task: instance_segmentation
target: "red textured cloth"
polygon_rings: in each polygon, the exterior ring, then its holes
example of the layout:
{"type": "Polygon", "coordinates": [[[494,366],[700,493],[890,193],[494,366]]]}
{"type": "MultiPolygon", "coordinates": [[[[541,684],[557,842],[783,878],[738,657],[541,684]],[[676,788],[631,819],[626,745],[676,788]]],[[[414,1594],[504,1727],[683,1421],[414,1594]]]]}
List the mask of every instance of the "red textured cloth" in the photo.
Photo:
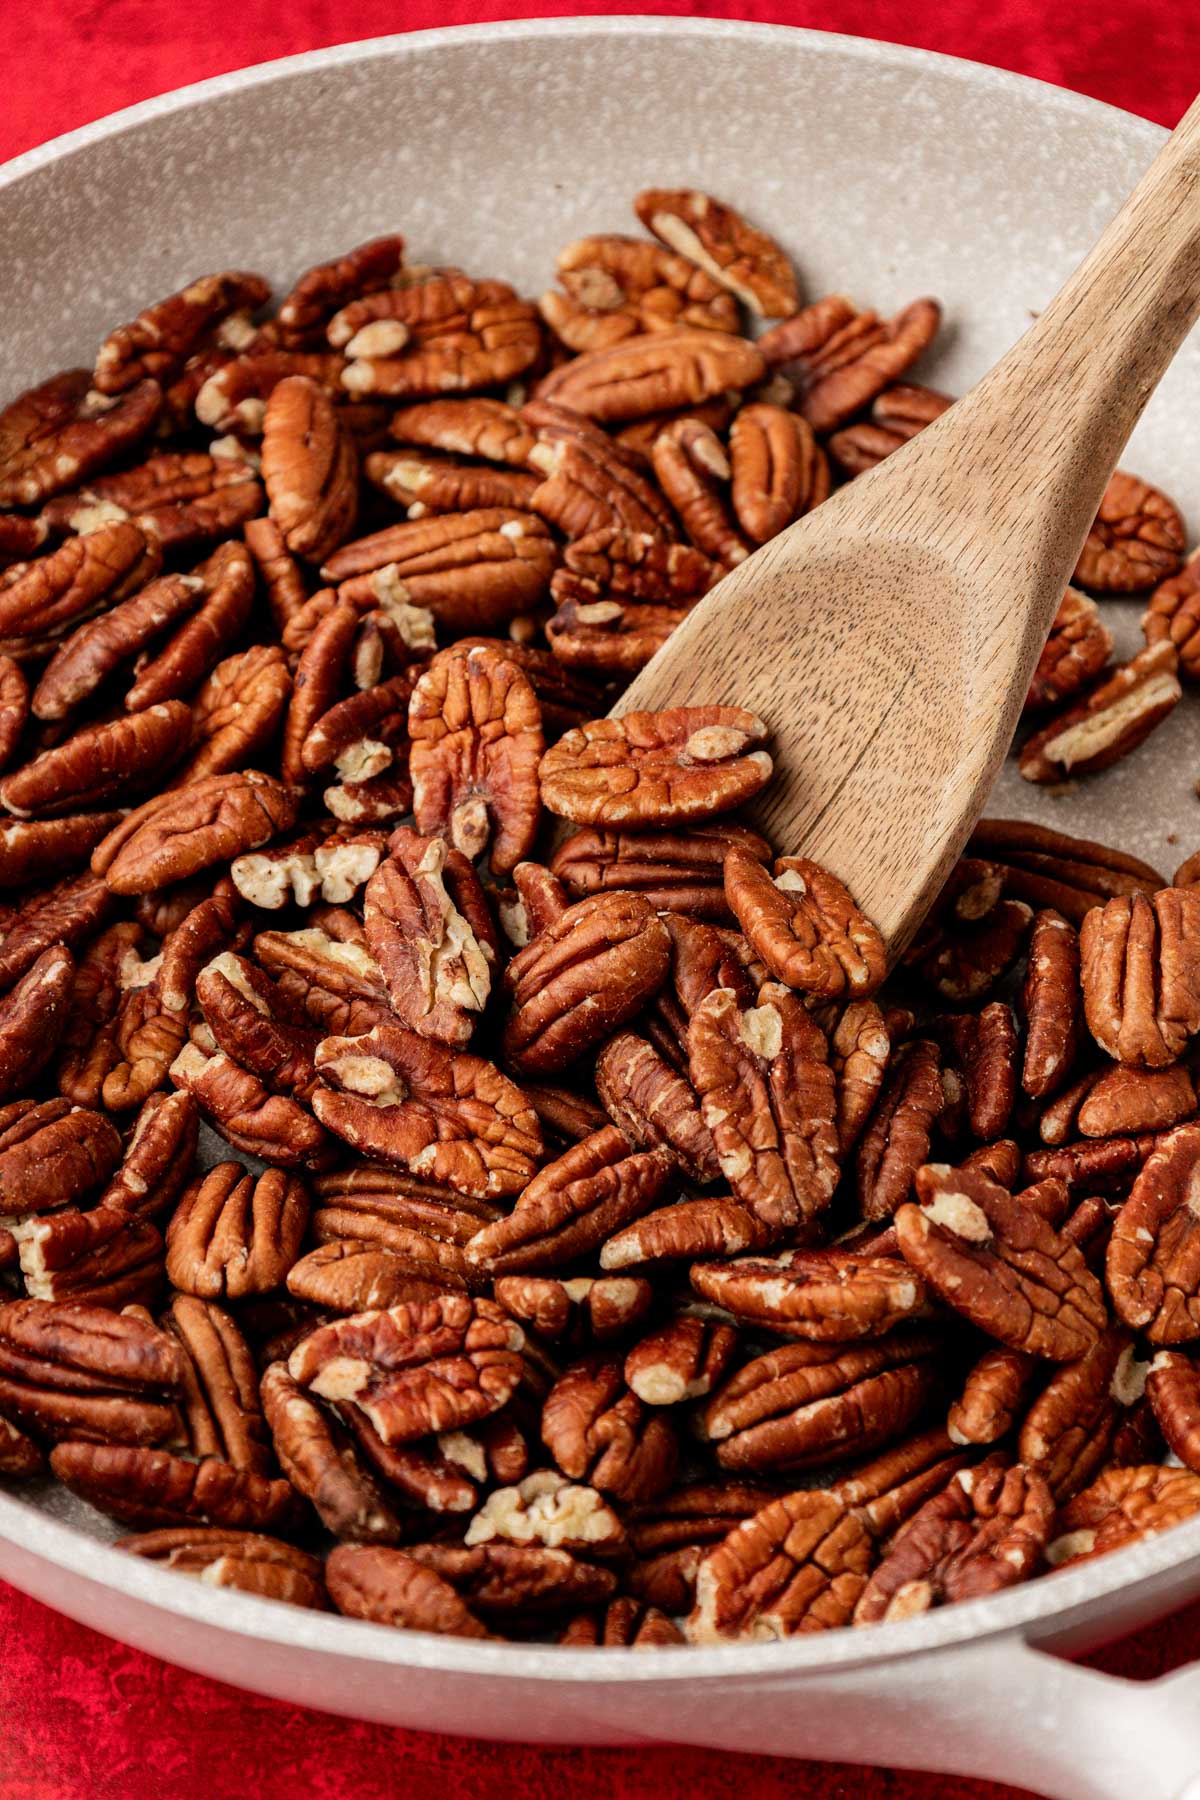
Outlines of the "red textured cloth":
{"type": "MultiPolygon", "coordinates": [[[[1013,1800],[1017,1790],[945,1777],[876,1772],[687,1750],[589,1752],[498,1746],[357,1724],[251,1697],[177,1670],[78,1627],[0,1583],[0,1800],[224,1800],[225,1796],[370,1800],[402,1791],[408,1800],[473,1800],[479,1793],[602,1800],[730,1800],[749,1792],[760,1800],[1013,1800]]],[[[1172,125],[1193,96],[1200,59],[1200,9],[1168,0],[1037,0],[817,0],[721,4],[587,4],[587,0],[436,4],[436,0],[253,0],[211,0],[194,8],[169,0],[0,0],[0,67],[6,72],[0,114],[0,159],[126,104],[224,70],[335,42],[430,26],[578,12],[696,14],[807,26],[918,45],[1036,75],[1172,125]]],[[[1149,1677],[1200,1655],[1200,1605],[1095,1660],[1116,1674],[1149,1677]]]]}

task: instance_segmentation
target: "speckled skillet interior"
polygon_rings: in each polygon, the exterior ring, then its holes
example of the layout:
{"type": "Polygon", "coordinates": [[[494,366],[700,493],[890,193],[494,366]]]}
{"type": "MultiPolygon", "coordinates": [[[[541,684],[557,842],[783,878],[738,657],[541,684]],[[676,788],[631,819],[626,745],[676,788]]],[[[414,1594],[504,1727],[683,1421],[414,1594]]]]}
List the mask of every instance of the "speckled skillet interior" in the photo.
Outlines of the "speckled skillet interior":
{"type": "MultiPolygon", "coordinates": [[[[644,184],[698,186],[726,198],[779,237],[793,255],[809,297],[836,290],[885,312],[924,292],[944,301],[947,328],[915,377],[960,393],[1014,340],[1071,269],[1155,152],[1158,128],[1043,85],[942,58],[817,34],[695,21],[570,21],[412,35],[291,60],[165,97],[32,153],[0,173],[0,397],[68,365],[90,361],[107,328],[203,270],[233,265],[263,270],[281,290],[305,266],[381,230],[403,230],[413,256],[504,277],[534,295],[548,282],[556,249],[586,231],[635,229],[629,197],[644,184]]],[[[1200,842],[1200,703],[1190,697],[1132,760],[1062,796],[1028,786],[1007,766],[989,811],[1026,816],[1115,843],[1169,871],[1200,842]]],[[[0,1495],[0,1539],[177,1613],[304,1644],[317,1625],[265,1603],[209,1594],[132,1559],[100,1556],[61,1521],[101,1538],[113,1532],[96,1514],[61,1491],[22,1502],[0,1495]]],[[[950,1641],[1146,1579],[1164,1602],[1171,1559],[1200,1559],[1200,1523],[1162,1542],[992,1600],[879,1631],[879,1649],[950,1641]]],[[[1200,334],[1194,336],[1154,398],[1122,462],[1168,490],[1200,536],[1200,462],[1195,453],[1200,377],[1200,334]]],[[[404,1647],[407,1637],[321,1619],[322,1645],[426,1665],[444,1655],[499,1670],[490,1648],[404,1647]]],[[[761,1647],[690,1654],[688,1671],[764,1668],[761,1647]]],[[[1140,601],[1104,603],[1121,652],[1137,647],[1140,601]]],[[[833,1646],[771,1646],[777,1668],[813,1663],[833,1646]]],[[[59,1594],[10,1558],[4,1571],[75,1611],[67,1581],[59,1594]]],[[[670,1652],[638,1657],[641,1672],[670,1652]]],[[[856,1633],[854,1655],[873,1654],[856,1633]]]]}

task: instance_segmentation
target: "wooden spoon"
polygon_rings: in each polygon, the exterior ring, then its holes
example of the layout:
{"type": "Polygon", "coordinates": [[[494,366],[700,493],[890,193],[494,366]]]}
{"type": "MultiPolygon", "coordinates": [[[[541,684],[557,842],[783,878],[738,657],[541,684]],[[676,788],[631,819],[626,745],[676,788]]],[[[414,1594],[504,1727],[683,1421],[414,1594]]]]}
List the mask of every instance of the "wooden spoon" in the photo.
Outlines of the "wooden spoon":
{"type": "Polygon", "coordinates": [[[1031,675],[1118,454],[1200,308],[1200,105],[1196,102],[1090,254],[1026,334],[967,396],[874,470],[854,480],[735,569],[694,610],[627,690],[615,713],[685,704],[736,703],[760,715],[771,728],[777,770],[754,815],[783,853],[803,853],[840,875],[896,955],[918,924],[970,832],[1010,743],[1031,675]]]}

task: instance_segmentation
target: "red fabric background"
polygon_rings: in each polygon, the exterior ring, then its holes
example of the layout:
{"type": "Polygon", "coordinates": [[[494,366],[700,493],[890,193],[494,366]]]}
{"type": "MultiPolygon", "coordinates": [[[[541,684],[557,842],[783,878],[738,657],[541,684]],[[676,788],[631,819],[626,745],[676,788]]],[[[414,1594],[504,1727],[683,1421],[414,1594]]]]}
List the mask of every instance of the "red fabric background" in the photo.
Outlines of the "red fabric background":
{"type": "MultiPolygon", "coordinates": [[[[489,1745],[355,1724],[257,1699],[175,1669],[80,1628],[0,1583],[0,1800],[211,1800],[248,1793],[260,1800],[290,1800],[299,1791],[323,1800],[368,1800],[401,1790],[409,1800],[471,1800],[481,1792],[554,1800],[580,1794],[600,1800],[727,1800],[749,1791],[759,1800],[1011,1800],[1016,1790],[937,1776],[913,1776],[683,1750],[590,1753],[489,1745]]],[[[913,44],[1003,66],[1083,91],[1169,125],[1177,121],[1200,81],[1200,9],[1167,0],[822,0],[715,4],[500,0],[499,4],[413,0],[214,0],[193,8],[174,0],[0,0],[0,68],[6,72],[0,115],[0,160],[123,105],[221,71],[335,42],[409,29],[490,19],[592,12],[698,14],[802,25],[913,44]]],[[[1097,1659],[1114,1672],[1147,1677],[1200,1655],[1200,1606],[1097,1659]]]]}

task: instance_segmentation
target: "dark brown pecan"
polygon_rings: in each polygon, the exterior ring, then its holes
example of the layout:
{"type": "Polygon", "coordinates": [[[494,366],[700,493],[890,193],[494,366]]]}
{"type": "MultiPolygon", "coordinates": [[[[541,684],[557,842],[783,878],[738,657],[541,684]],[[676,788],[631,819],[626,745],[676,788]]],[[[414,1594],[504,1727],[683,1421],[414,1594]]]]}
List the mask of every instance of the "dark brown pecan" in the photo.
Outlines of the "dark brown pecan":
{"type": "Polygon", "coordinates": [[[1129,662],[1119,667],[1084,699],[1028,739],[1020,751],[1019,766],[1022,776],[1031,782],[1053,783],[1102,770],[1132,752],[1169,715],[1183,694],[1176,674],[1177,654],[1172,644],[1164,641],[1147,647],[1129,662]]]}
{"type": "Polygon", "coordinates": [[[1180,512],[1166,494],[1119,468],[1110,478],[1096,518],[1079,557],[1073,580],[1095,592],[1121,594],[1143,592],[1178,572],[1187,540],[1180,512]]]}
{"type": "Polygon", "coordinates": [[[717,1180],[722,1172],[713,1138],[701,1116],[699,1099],[689,1082],[660,1056],[651,1043],[633,1032],[623,1030],[609,1040],[595,1062],[596,1091],[610,1117],[634,1146],[649,1149],[662,1145],[674,1152],[685,1174],[700,1182],[717,1180]]]}
{"type": "Polygon", "coordinates": [[[81,1302],[52,1303],[30,1298],[0,1306],[0,1409],[39,1439],[54,1441],[71,1438],[98,1443],[154,1444],[179,1440],[179,1420],[173,1401],[183,1393],[186,1365],[177,1343],[146,1320],[81,1302]]]}
{"type": "Polygon", "coordinates": [[[1150,896],[1166,885],[1164,877],[1140,860],[1090,840],[1075,838],[1052,829],[1017,820],[985,819],[978,822],[967,848],[1003,865],[1006,892],[1035,906],[1053,908],[1078,926],[1088,910],[1109,898],[1140,892],[1150,896]]]}
{"type": "Polygon", "coordinates": [[[733,846],[760,863],[768,860],[770,852],[767,842],[748,827],[725,822],[678,831],[628,832],[582,830],[569,837],[553,858],[551,868],[576,898],[613,888],[639,890],[656,907],[725,925],[733,920],[725,898],[723,866],[726,852],[733,846]]]}
{"type": "Polygon", "coordinates": [[[322,567],[322,578],[338,585],[339,597],[366,610],[408,605],[429,610],[438,623],[451,633],[494,630],[535,609],[544,597],[557,553],[548,526],[535,513],[509,508],[486,508],[401,523],[341,547],[322,567]]]}
{"type": "Polygon", "coordinates": [[[313,564],[321,564],[353,531],[358,509],[358,459],[353,440],[341,424],[334,403],[318,384],[299,374],[285,378],[272,389],[263,420],[262,469],[270,511],[288,551],[313,564]]]}
{"type": "Polygon", "coordinates": [[[539,707],[530,682],[518,666],[494,650],[476,648],[439,654],[416,683],[409,708],[414,817],[419,831],[443,835],[473,862],[490,842],[492,873],[503,876],[530,853],[540,814],[537,767],[545,747],[539,707]]]}
{"type": "Polygon", "coordinates": [[[266,1083],[273,1090],[309,1103],[317,1078],[314,1057],[321,1033],[308,1023],[296,1004],[253,963],[228,950],[206,963],[196,978],[195,995],[217,1048],[266,1083]]]}
{"type": "Polygon", "coordinates": [[[233,314],[255,311],[269,299],[270,286],[260,275],[239,271],[225,271],[198,279],[141,312],[136,319],[111,331],[99,350],[94,371],[95,386],[104,394],[119,394],[147,376],[167,383],[181,371],[188,357],[233,314]]]}
{"type": "Polygon", "coordinates": [[[338,1541],[395,1544],[404,1534],[397,1513],[358,1454],[350,1437],[304,1392],[281,1362],[274,1362],[262,1373],[261,1384],[262,1403],[279,1465],[297,1492],[311,1504],[326,1528],[338,1541]]]}
{"type": "Polygon", "coordinates": [[[243,545],[234,541],[221,544],[193,574],[200,583],[199,601],[191,615],[174,632],[156,654],[136,666],[136,678],[126,697],[125,705],[132,712],[165,700],[186,696],[213,669],[245,627],[251,611],[254,589],[253,565],[243,545]]]}
{"type": "Polygon", "coordinates": [[[525,860],[513,869],[513,889],[498,895],[497,909],[504,934],[515,949],[522,949],[534,938],[554,924],[567,911],[570,901],[563,883],[544,866],[525,860]]]}
{"type": "Polygon", "coordinates": [[[0,581],[0,639],[16,658],[44,654],[71,626],[120,601],[158,574],[162,552],[132,520],[102,525],[85,535],[72,537],[50,554],[10,570],[0,581]]]}
{"type": "Polygon", "coordinates": [[[720,1168],[738,1200],[772,1230],[787,1229],[812,1219],[828,1204],[838,1180],[835,1083],[824,1035],[793,993],[771,981],[758,992],[757,1003],[743,1009],[733,988],[714,988],[696,1008],[687,1029],[689,1075],[717,1153],[720,1168]]]}
{"type": "Polygon", "coordinates": [[[350,1617],[401,1628],[460,1637],[489,1640],[493,1636],[459,1596],[454,1587],[433,1570],[399,1550],[365,1545],[340,1544],[328,1558],[325,1572],[329,1595],[338,1611],[350,1617]]]}
{"type": "Polygon", "coordinates": [[[590,1647],[657,1648],[684,1644],[685,1640],[681,1631],[665,1613],[651,1604],[620,1596],[599,1613],[589,1612],[576,1614],[556,1640],[563,1646],[573,1648],[590,1647]]]}
{"type": "Polygon", "coordinates": [[[162,407],[162,391],[155,380],[140,381],[114,403],[92,391],[89,371],[77,369],[61,373],[18,396],[0,414],[0,506],[34,506],[53,495],[73,487],[143,437],[154,423],[162,407]]]}
{"type": "Polygon", "coordinates": [[[166,1231],[168,1273],[175,1288],[208,1299],[238,1299],[280,1288],[297,1257],[308,1221],[309,1200],[301,1181],[278,1170],[269,1170],[256,1178],[236,1163],[220,1163],[192,1183],[184,1193],[166,1231]]]}
{"type": "Polygon", "coordinates": [[[624,1134],[611,1125],[576,1144],[543,1168],[525,1186],[512,1213],[479,1230],[466,1247],[468,1261],[494,1275],[525,1272],[568,1264],[599,1246],[615,1232],[659,1203],[678,1171],[674,1156],[666,1150],[631,1152],[624,1134]]]}
{"type": "Polygon", "coordinates": [[[731,1197],[722,1196],[677,1202],[653,1211],[615,1233],[600,1249],[600,1266],[606,1270],[617,1270],[644,1264],[716,1256],[735,1256],[745,1251],[761,1248],[772,1240],[773,1234],[750,1210],[731,1197]]]}
{"type": "Polygon", "coordinates": [[[1200,1369],[1192,1358],[1179,1351],[1167,1349],[1156,1353],[1146,1375],[1145,1390],[1168,1448],[1193,1472],[1200,1472],[1200,1369]]]}
{"type": "Polygon", "coordinates": [[[43,519],[31,519],[8,513],[0,513],[0,571],[15,563],[28,561],[42,548],[48,535],[48,527],[43,519]]]}
{"type": "MultiPolygon", "coordinates": [[[[58,880],[53,888],[24,896],[20,919],[7,918],[0,930],[0,986],[9,985],[23,969],[16,966],[18,943],[27,957],[25,968],[48,943],[65,941],[73,945],[101,924],[112,903],[104,882],[86,875],[58,880]],[[55,928],[42,942],[48,923],[50,910],[61,918],[62,930],[55,928]],[[38,947],[28,954],[35,940],[38,947]]],[[[81,814],[59,819],[30,821],[0,821],[0,889],[23,888],[86,862],[92,849],[120,820],[119,812],[81,814]]]]}
{"type": "Polygon", "coordinates": [[[18,663],[8,656],[0,656],[0,768],[5,767],[12,759],[28,719],[30,708],[29,684],[18,663]]]}
{"type": "Polygon", "coordinates": [[[740,1323],[787,1337],[842,1344],[858,1339],[878,1337],[927,1310],[926,1284],[897,1258],[864,1256],[833,1250],[811,1252],[789,1250],[772,1259],[750,1257],[721,1263],[696,1263],[689,1272],[692,1285],[702,1297],[722,1307],[740,1323]]]}
{"type": "Polygon", "coordinates": [[[28,1088],[53,1054],[65,1027],[75,967],[71,952],[63,946],[46,949],[28,971],[0,1001],[0,1099],[28,1088]]]}
{"type": "Polygon", "coordinates": [[[905,373],[930,344],[940,324],[941,308],[935,300],[924,298],[912,303],[887,322],[871,311],[859,313],[839,295],[818,301],[773,327],[758,342],[768,369],[782,368],[798,387],[799,409],[818,434],[838,428],[905,373]]]}
{"type": "Polygon", "coordinates": [[[1068,586],[1051,626],[1050,633],[1035,669],[1025,703],[1026,713],[1045,711],[1073,699],[1099,677],[1113,650],[1113,636],[1101,619],[1096,602],[1068,586]]]}
{"type": "Polygon", "coordinates": [[[277,645],[256,645],[219,663],[199,688],[191,702],[191,753],[172,785],[180,785],[225,773],[254,762],[271,745],[283,716],[291,690],[291,679],[282,650],[277,645]]]}
{"type": "Polygon", "coordinates": [[[848,1624],[862,1592],[874,1558],[873,1541],[861,1519],[832,1492],[802,1490],[772,1501],[740,1524],[701,1562],[696,1579],[696,1605],[685,1626],[691,1642],[707,1643],[729,1638],[773,1639],[848,1624]]]}
{"type": "Polygon", "coordinates": [[[592,1357],[569,1368],[554,1384],[546,1398],[542,1414],[542,1439],[558,1467],[574,1481],[583,1481],[627,1504],[649,1501],[670,1488],[680,1452],[673,1428],[662,1414],[650,1411],[626,1385],[620,1360],[592,1357]]]}
{"type": "Polygon", "coordinates": [[[446,1294],[438,1299],[340,1319],[318,1327],[293,1350],[288,1365],[291,1376],[305,1389],[333,1403],[351,1402],[364,1413],[385,1444],[400,1444],[484,1419],[504,1406],[521,1380],[523,1333],[493,1302],[446,1294]]]}
{"type": "Polygon", "coordinates": [[[721,1380],[738,1347],[738,1334],[732,1327],[683,1313],[642,1339],[627,1354],[624,1366],[625,1380],[639,1399],[652,1406],[671,1406],[707,1396],[721,1380]]]}
{"type": "Polygon", "coordinates": [[[329,1155],[329,1140],[319,1124],[293,1098],[272,1093],[259,1078],[221,1053],[210,1053],[193,1043],[186,1043],[170,1065],[169,1074],[174,1085],[190,1093],[221,1136],[234,1148],[282,1167],[318,1167],[329,1155]]]}
{"type": "Polygon", "coordinates": [[[271,931],[257,933],[253,943],[255,958],[277,981],[288,975],[298,976],[307,984],[349,1001],[378,1002],[382,1010],[386,1005],[386,990],[382,974],[366,947],[362,923],[352,914],[330,906],[309,914],[311,923],[293,932],[271,931]]]}
{"type": "Polygon", "coordinates": [[[71,1106],[65,1099],[21,1101],[0,1107],[0,1185],[6,1216],[44,1212],[58,1206],[75,1204],[106,1181],[121,1158],[121,1139],[113,1123],[100,1112],[71,1106]]]}
{"type": "Polygon", "coordinates": [[[860,1207],[866,1219],[888,1219],[908,1197],[915,1171],[928,1156],[931,1131],[944,1107],[944,1093],[940,1077],[940,1061],[936,1043],[920,1038],[902,1046],[893,1056],[877,1107],[862,1136],[857,1155],[856,1176],[860,1207]]]}
{"type": "Polygon", "coordinates": [[[336,703],[343,688],[360,616],[358,609],[348,603],[334,603],[321,617],[299,655],[284,729],[281,770],[285,780],[298,783],[306,774],[303,751],[309,733],[336,703]]]}
{"type": "Polygon", "coordinates": [[[1056,1361],[1070,1361],[1088,1352],[1107,1323],[1103,1292],[1078,1249],[1034,1211],[976,1170],[951,1170],[947,1165],[926,1165],[916,1173],[917,1203],[904,1205],[896,1215],[897,1238],[903,1255],[947,1304],[1005,1344],[1056,1361]]]}
{"type": "Polygon", "coordinates": [[[1057,1506],[1065,1504],[1093,1479],[1110,1455],[1112,1441],[1122,1412],[1141,1398],[1148,1367],[1135,1361],[1132,1334],[1118,1326],[1108,1329],[1084,1356],[1058,1369],[1027,1411],[1017,1442],[1017,1454],[1024,1465],[1039,1472],[1048,1483],[1057,1506]]]}
{"type": "Polygon", "coordinates": [[[633,1592],[673,1615],[685,1612],[691,1607],[696,1571],[706,1549],[726,1536],[733,1526],[756,1513],[776,1495],[769,1485],[724,1479],[686,1484],[628,1513],[629,1536],[638,1561],[626,1576],[633,1592]]]}
{"type": "Polygon", "coordinates": [[[54,722],[68,717],[98,689],[113,672],[168,629],[183,620],[203,602],[203,582],[198,575],[167,574],[156,579],[98,617],[84,622],[67,636],[42,673],[33,694],[32,711],[39,720],[54,722]]]}
{"type": "Polygon", "coordinates": [[[633,712],[619,719],[600,719],[567,734],[542,757],[540,776],[543,803],[550,811],[581,824],[634,829],[701,822],[734,808],[757,793],[771,775],[771,757],[760,746],[768,730],[757,716],[732,707],[682,707],[655,713],[633,712]]]}
{"type": "Polygon", "coordinates": [[[1023,952],[1033,916],[1030,907],[1021,901],[1003,898],[979,922],[950,928],[941,934],[939,943],[924,955],[916,944],[905,956],[905,963],[915,963],[920,973],[948,1001],[954,1004],[972,1003],[983,998],[996,987],[1023,952]]]}
{"type": "Polygon", "coordinates": [[[199,1457],[217,1456],[236,1468],[264,1475],[271,1474],[271,1458],[260,1398],[258,1377],[250,1350],[230,1315],[213,1304],[188,1295],[175,1294],[163,1318],[162,1326],[182,1344],[187,1362],[181,1405],[191,1453],[199,1457]]]}
{"type": "Polygon", "coordinates": [[[231,1588],[263,1598],[320,1610],[328,1605],[320,1559],[264,1534],[199,1526],[165,1529],[119,1539],[116,1547],[166,1568],[199,1579],[208,1587],[231,1588]]]}
{"type": "Polygon", "coordinates": [[[1055,1568],[1093,1556],[1104,1554],[1165,1530],[1200,1511],[1200,1477],[1189,1470],[1151,1465],[1109,1468],[1087,1489],[1060,1511],[1055,1522],[1055,1535],[1045,1550],[1048,1564],[1055,1568]]]}
{"type": "Polygon", "coordinates": [[[993,1456],[977,1467],[958,1471],[940,1494],[927,1502],[904,1528],[870,1578],[856,1606],[853,1621],[859,1625],[914,1616],[938,1605],[994,1592],[1028,1578],[1038,1571],[1054,1519],[1054,1501],[1046,1482],[1034,1471],[993,1456]]]}
{"type": "Polygon", "coordinates": [[[412,1558],[439,1574],[471,1602],[473,1609],[498,1622],[530,1623],[548,1614],[604,1602],[612,1597],[617,1586],[614,1572],[593,1562],[577,1558],[566,1551],[533,1545],[492,1542],[462,1547],[448,1543],[430,1543],[408,1546],[412,1558]]]}
{"type": "Polygon", "coordinates": [[[578,1058],[634,1015],[666,980],[672,948],[668,932],[648,901],[636,893],[604,893],[571,906],[511,960],[504,978],[512,997],[512,1010],[504,1032],[504,1054],[520,1072],[552,1073],[578,1058]]]}
{"type": "Polygon", "coordinates": [[[1200,1239],[1194,1197],[1200,1157],[1200,1125],[1184,1125],[1169,1133],[1144,1162],[1117,1217],[1107,1251],[1106,1280],[1116,1313],[1128,1325],[1143,1332],[1153,1344],[1168,1345],[1200,1339],[1200,1263],[1196,1260],[1200,1239]]]}
{"type": "Polygon", "coordinates": [[[559,1279],[549,1276],[513,1275],[498,1277],[493,1284],[493,1297],[511,1316],[530,1326],[541,1340],[605,1343],[636,1328],[650,1309],[654,1296],[650,1282],[640,1278],[606,1276],[559,1279]]]}
{"type": "Polygon", "coordinates": [[[17,817],[53,814],[96,805],[161,782],[164,771],[177,762],[191,741],[192,710],[181,701],[170,701],[112,721],[81,729],[61,744],[46,751],[0,782],[0,804],[17,817]]]}
{"type": "Polygon", "coordinates": [[[143,1530],[203,1523],[235,1529],[274,1530],[295,1528],[300,1513],[296,1495],[289,1483],[237,1468],[212,1455],[194,1463],[161,1449],[70,1441],[58,1444],[50,1455],[52,1471],[68,1489],[110,1516],[143,1530]]]}
{"type": "Polygon", "coordinates": [[[269,776],[253,771],[213,776],[182,789],[157,796],[129,814],[93,851],[92,867],[115,893],[140,894],[179,881],[266,842],[277,833],[291,828],[297,817],[297,797],[269,776]]]}
{"type": "Polygon", "coordinates": [[[772,877],[762,862],[734,847],[725,856],[726,899],[754,950],[780,982],[822,998],[869,994],[886,974],[886,956],[880,933],[857,907],[843,884],[820,866],[799,857],[777,857],[772,877]]]}
{"type": "Polygon", "coordinates": [[[30,1478],[46,1474],[46,1463],[42,1452],[37,1444],[9,1420],[0,1418],[0,1473],[7,1479],[30,1478]]]}
{"type": "Polygon", "coordinates": [[[312,1101],[319,1120],[357,1149],[476,1197],[519,1193],[530,1180],[543,1149],[538,1119],[512,1082],[484,1059],[447,1049],[396,1024],[379,1024],[363,1037],[327,1038],[317,1050],[318,1073],[338,1087],[318,1087],[312,1101]]]}
{"type": "Polygon", "coordinates": [[[366,241],[337,258],[306,269],[280,303],[275,321],[281,343],[288,349],[298,349],[323,341],[326,322],[338,308],[365,292],[388,286],[394,280],[403,280],[404,239],[397,234],[389,234],[366,241]]]}
{"type": "Polygon", "coordinates": [[[941,1042],[945,1059],[942,1076],[946,1099],[939,1126],[947,1136],[954,1137],[965,1121],[974,1137],[987,1141],[997,1139],[1007,1129],[1016,1097],[1018,1045],[1012,1010],[1002,1002],[992,1002],[978,1014],[945,1015],[931,1022],[930,1029],[941,1042]]]}
{"type": "MultiPolygon", "coordinates": [[[[1104,1138],[1126,1133],[1160,1132],[1193,1117],[1197,1111],[1196,1090],[1190,1071],[1179,1063],[1160,1070],[1144,1070],[1118,1065],[1096,1075],[1079,1107],[1076,1122],[1079,1132],[1086,1137],[1104,1138]]],[[[1043,1116],[1043,1138],[1047,1137],[1043,1116]]]]}
{"type": "Polygon", "coordinates": [[[641,222],[674,251],[702,269],[761,317],[784,317],[794,312],[798,303],[796,276],[787,256],[774,239],[749,224],[737,211],[705,193],[695,190],[647,189],[638,194],[633,205],[641,222]]]}
{"type": "Polygon", "coordinates": [[[962,1445],[991,1445],[1008,1436],[1032,1390],[1044,1372],[1039,1359],[1028,1352],[995,1345],[990,1347],[968,1371],[961,1394],[949,1408],[947,1429],[951,1442],[962,1445]]]}
{"type": "Polygon", "coordinates": [[[431,512],[450,512],[497,506],[529,509],[539,483],[539,476],[525,471],[463,464],[454,459],[407,450],[375,452],[368,456],[363,467],[366,478],[406,509],[408,519],[419,519],[431,512]]]}
{"type": "Polygon", "coordinates": [[[1200,891],[1169,888],[1156,893],[1149,901],[1142,893],[1110,900],[1088,913],[1080,932],[1082,990],[1088,1027],[1102,1048],[1121,1062],[1137,1067],[1160,1068],[1176,1060],[1200,1025],[1200,986],[1195,973],[1200,964],[1200,891]]]}
{"type": "Polygon", "coordinates": [[[951,397],[921,384],[898,383],[884,389],[871,406],[869,419],[848,425],[830,436],[827,447],[830,458],[843,474],[853,476],[866,472],[909,441],[954,403],[951,397]]]}
{"type": "Polygon", "coordinates": [[[619,422],[698,403],[729,390],[749,387],[762,378],[766,365],[758,346],[723,332],[684,328],[642,335],[574,358],[543,378],[536,391],[537,400],[549,401],[601,423],[619,422]]]}

